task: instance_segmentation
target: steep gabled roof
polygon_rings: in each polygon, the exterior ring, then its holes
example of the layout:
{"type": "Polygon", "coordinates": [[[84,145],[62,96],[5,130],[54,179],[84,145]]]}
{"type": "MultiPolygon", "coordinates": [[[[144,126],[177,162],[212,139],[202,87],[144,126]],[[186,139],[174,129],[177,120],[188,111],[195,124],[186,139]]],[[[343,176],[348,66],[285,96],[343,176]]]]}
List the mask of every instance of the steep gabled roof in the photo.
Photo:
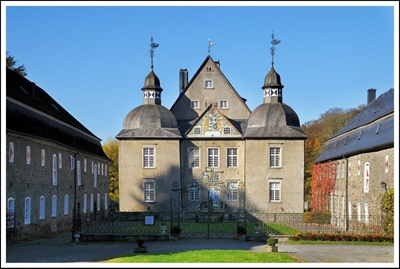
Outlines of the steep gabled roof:
{"type": "Polygon", "coordinates": [[[108,159],[104,152],[100,143],[101,140],[92,133],[69,113],[57,102],[41,88],[22,76],[7,68],[6,91],[7,98],[6,107],[6,126],[7,132],[18,133],[37,138],[54,142],[76,150],[82,152],[93,154],[108,159]]]}
{"type": "Polygon", "coordinates": [[[171,107],[171,111],[173,110],[175,106],[185,94],[187,90],[195,80],[208,61],[211,61],[217,71],[230,87],[238,98],[248,110],[250,113],[251,111],[245,102],[247,100],[246,99],[240,96],[232,85],[222,72],[210,55],[208,55],[203,62],[191,79],[186,87],[180,94],[174,103],[171,107]]]}
{"type": "Polygon", "coordinates": [[[394,90],[390,88],[390,90],[381,95],[376,99],[367,105],[367,107],[351,121],[332,136],[325,142],[324,149],[314,163],[322,162],[350,156],[357,154],[393,147],[394,145],[394,90]]]}

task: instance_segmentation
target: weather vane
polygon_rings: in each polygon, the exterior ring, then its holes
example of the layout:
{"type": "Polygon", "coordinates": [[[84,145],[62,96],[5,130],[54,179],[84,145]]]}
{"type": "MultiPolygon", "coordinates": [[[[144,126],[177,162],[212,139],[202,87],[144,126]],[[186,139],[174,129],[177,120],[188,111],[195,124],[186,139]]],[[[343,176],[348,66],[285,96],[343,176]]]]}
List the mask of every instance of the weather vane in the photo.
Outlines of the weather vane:
{"type": "Polygon", "coordinates": [[[272,42],[271,40],[272,47],[270,49],[272,57],[272,67],[274,64],[274,62],[273,58],[275,53],[276,48],[274,47],[279,44],[281,41],[274,38],[274,33],[272,33],[272,42]]]}
{"type": "Polygon", "coordinates": [[[156,48],[160,45],[158,44],[153,42],[153,36],[151,36],[151,42],[150,47],[151,47],[150,51],[151,63],[151,67],[152,71],[154,66],[153,65],[154,49],[156,48]]]}
{"type": "Polygon", "coordinates": [[[208,45],[208,53],[210,56],[210,47],[215,45],[216,43],[215,42],[211,42],[209,38],[208,42],[209,40],[208,45]]]}

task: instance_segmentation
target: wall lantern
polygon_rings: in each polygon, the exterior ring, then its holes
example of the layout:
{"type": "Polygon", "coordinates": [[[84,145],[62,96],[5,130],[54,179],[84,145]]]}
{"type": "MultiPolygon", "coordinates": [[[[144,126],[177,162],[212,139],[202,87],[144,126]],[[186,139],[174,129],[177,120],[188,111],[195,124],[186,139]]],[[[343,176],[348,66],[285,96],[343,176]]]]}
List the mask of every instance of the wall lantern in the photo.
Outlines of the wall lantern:
{"type": "Polygon", "coordinates": [[[387,189],[387,185],[383,180],[380,184],[381,187],[385,189],[386,192],[387,189]]]}

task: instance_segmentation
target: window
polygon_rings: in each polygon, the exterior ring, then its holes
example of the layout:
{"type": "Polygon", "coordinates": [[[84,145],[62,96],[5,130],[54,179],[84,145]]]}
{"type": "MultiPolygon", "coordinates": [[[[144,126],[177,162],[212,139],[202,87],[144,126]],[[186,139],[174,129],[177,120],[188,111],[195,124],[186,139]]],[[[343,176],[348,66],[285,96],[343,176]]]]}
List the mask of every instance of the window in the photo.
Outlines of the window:
{"type": "Polygon", "coordinates": [[[143,148],[143,167],[146,168],[154,168],[154,148],[143,148]]]}
{"type": "Polygon", "coordinates": [[[227,167],[236,167],[238,166],[237,159],[238,159],[237,152],[237,148],[228,148],[227,151],[227,167]]]}
{"type": "Polygon", "coordinates": [[[215,207],[218,207],[220,203],[219,204],[220,200],[220,189],[216,187],[210,187],[209,190],[209,200],[210,198],[213,202],[213,206],[215,207]]]}
{"type": "Polygon", "coordinates": [[[189,201],[199,201],[200,199],[200,186],[198,182],[189,182],[189,188],[188,197],[189,201]]]}
{"type": "Polygon", "coordinates": [[[94,172],[94,163],[92,160],[91,171],[92,175],[94,172]]]}
{"type": "Polygon", "coordinates": [[[221,109],[225,109],[228,108],[228,101],[220,101],[220,107],[221,109]]]}
{"type": "Polygon", "coordinates": [[[271,147],[270,150],[270,167],[280,167],[280,148],[276,147],[271,147]]]}
{"type": "Polygon", "coordinates": [[[98,169],[97,165],[94,165],[94,171],[93,169],[94,173],[93,172],[94,176],[94,186],[96,189],[97,185],[97,169],[98,169]]]}
{"type": "Polygon", "coordinates": [[[357,220],[360,221],[361,221],[361,203],[357,203],[357,220]]]}
{"type": "Polygon", "coordinates": [[[224,127],[223,132],[225,134],[231,134],[231,128],[229,127],[224,127]]]}
{"type": "Polygon", "coordinates": [[[350,201],[348,204],[348,217],[350,221],[352,218],[352,204],[350,201]]]}
{"type": "Polygon", "coordinates": [[[104,195],[104,209],[107,209],[108,207],[108,195],[106,192],[104,195]]]}
{"type": "Polygon", "coordinates": [[[280,183],[278,182],[270,182],[270,202],[280,202],[280,183]]]}
{"type": "Polygon", "coordinates": [[[208,148],[208,167],[217,167],[220,165],[218,164],[219,158],[219,149],[217,148],[208,148]]]}
{"type": "Polygon", "coordinates": [[[98,161],[97,168],[97,174],[100,175],[100,164],[98,161]]]}
{"type": "Polygon", "coordinates": [[[79,161],[77,161],[77,172],[76,170],[77,178],[77,185],[80,186],[82,185],[81,170],[81,162],[79,161]]]}
{"type": "Polygon", "coordinates": [[[26,197],[25,200],[25,211],[24,224],[30,224],[31,222],[31,199],[30,197],[26,197]]]}
{"type": "Polygon", "coordinates": [[[195,100],[197,101],[191,101],[191,108],[194,109],[199,109],[200,108],[199,103],[199,101],[195,100]]]}
{"type": "Polygon", "coordinates": [[[101,167],[101,175],[104,175],[104,165],[102,162],[101,167]]]}
{"type": "Polygon", "coordinates": [[[389,155],[386,155],[385,158],[385,173],[388,173],[389,171],[389,155]]]}
{"type": "Polygon", "coordinates": [[[199,164],[200,155],[199,157],[199,148],[197,147],[192,147],[190,148],[189,149],[189,166],[192,167],[197,167],[201,166],[199,164]]]}
{"type": "Polygon", "coordinates": [[[64,198],[64,215],[68,215],[68,210],[69,210],[68,206],[69,202],[69,198],[68,195],[65,195],[64,198]]]}
{"type": "Polygon", "coordinates": [[[201,128],[199,127],[195,127],[194,130],[194,134],[197,135],[201,134],[201,128]]]}
{"type": "Polygon", "coordinates": [[[87,172],[87,160],[85,157],[84,162],[84,172],[87,172]]]}
{"type": "Polygon", "coordinates": [[[39,219],[45,219],[45,197],[43,196],[40,197],[39,213],[39,219]]]}
{"type": "Polygon", "coordinates": [[[30,146],[27,146],[26,149],[26,164],[28,164],[28,166],[31,162],[31,150],[30,146]]]}
{"type": "Polygon", "coordinates": [[[87,213],[87,194],[84,194],[83,200],[84,198],[83,203],[83,213],[87,213]]]}
{"type": "Polygon", "coordinates": [[[41,166],[45,166],[45,149],[42,149],[41,152],[41,166]]]}
{"type": "Polygon", "coordinates": [[[14,207],[15,203],[13,198],[9,198],[7,202],[7,228],[14,228],[14,212],[15,214],[14,207]]]}
{"type": "Polygon", "coordinates": [[[144,182],[144,202],[155,202],[155,182],[153,181],[148,181],[144,182]]]}
{"type": "Polygon", "coordinates": [[[58,168],[61,169],[62,169],[62,155],[63,154],[59,153],[58,162],[58,168]]]}
{"type": "Polygon", "coordinates": [[[93,192],[90,197],[90,212],[93,212],[94,210],[94,197],[93,192]]]}
{"type": "Polygon", "coordinates": [[[370,165],[367,161],[367,163],[365,163],[364,168],[364,193],[368,193],[369,192],[370,176],[370,165]]]}
{"type": "Polygon", "coordinates": [[[52,201],[52,217],[56,217],[57,213],[57,197],[54,195],[53,194],[52,201]]]}
{"type": "Polygon", "coordinates": [[[213,88],[213,81],[211,80],[206,80],[205,83],[205,88],[213,88]]]}
{"type": "Polygon", "coordinates": [[[369,223],[369,207],[367,203],[365,203],[364,206],[365,222],[365,223],[369,223]]]}
{"type": "Polygon", "coordinates": [[[108,167],[105,163],[105,167],[104,170],[105,168],[104,175],[107,176],[108,176],[108,167]]]}
{"type": "Polygon", "coordinates": [[[238,199],[238,183],[236,182],[228,182],[227,185],[227,200],[230,201],[237,201],[238,199]]]}
{"type": "Polygon", "coordinates": [[[57,155],[55,154],[53,154],[52,163],[52,181],[53,185],[57,185],[57,155]]]}
{"type": "Polygon", "coordinates": [[[99,212],[100,208],[100,204],[101,200],[100,197],[100,193],[98,193],[97,196],[97,209],[99,212]]]}
{"type": "Polygon", "coordinates": [[[15,143],[11,142],[9,144],[9,162],[13,163],[14,161],[14,144],[15,143]]]}

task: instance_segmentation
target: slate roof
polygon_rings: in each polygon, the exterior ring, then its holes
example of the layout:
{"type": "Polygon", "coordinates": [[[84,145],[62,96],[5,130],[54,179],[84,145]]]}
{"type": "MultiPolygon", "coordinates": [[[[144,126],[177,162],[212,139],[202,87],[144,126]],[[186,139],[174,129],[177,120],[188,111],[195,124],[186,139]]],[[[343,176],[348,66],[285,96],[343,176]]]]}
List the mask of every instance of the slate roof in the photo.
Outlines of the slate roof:
{"type": "Polygon", "coordinates": [[[102,140],[97,137],[78,121],[48,94],[34,83],[22,76],[7,68],[6,75],[6,128],[7,132],[20,133],[28,136],[50,141],[59,144],[77,151],[96,155],[102,158],[110,159],[105,155],[100,142],[102,140]]]}
{"type": "Polygon", "coordinates": [[[394,90],[390,88],[390,90],[382,94],[376,99],[369,103],[365,109],[346,125],[326,141],[323,151],[314,162],[315,163],[351,156],[357,154],[393,147],[394,147],[394,90]]]}

